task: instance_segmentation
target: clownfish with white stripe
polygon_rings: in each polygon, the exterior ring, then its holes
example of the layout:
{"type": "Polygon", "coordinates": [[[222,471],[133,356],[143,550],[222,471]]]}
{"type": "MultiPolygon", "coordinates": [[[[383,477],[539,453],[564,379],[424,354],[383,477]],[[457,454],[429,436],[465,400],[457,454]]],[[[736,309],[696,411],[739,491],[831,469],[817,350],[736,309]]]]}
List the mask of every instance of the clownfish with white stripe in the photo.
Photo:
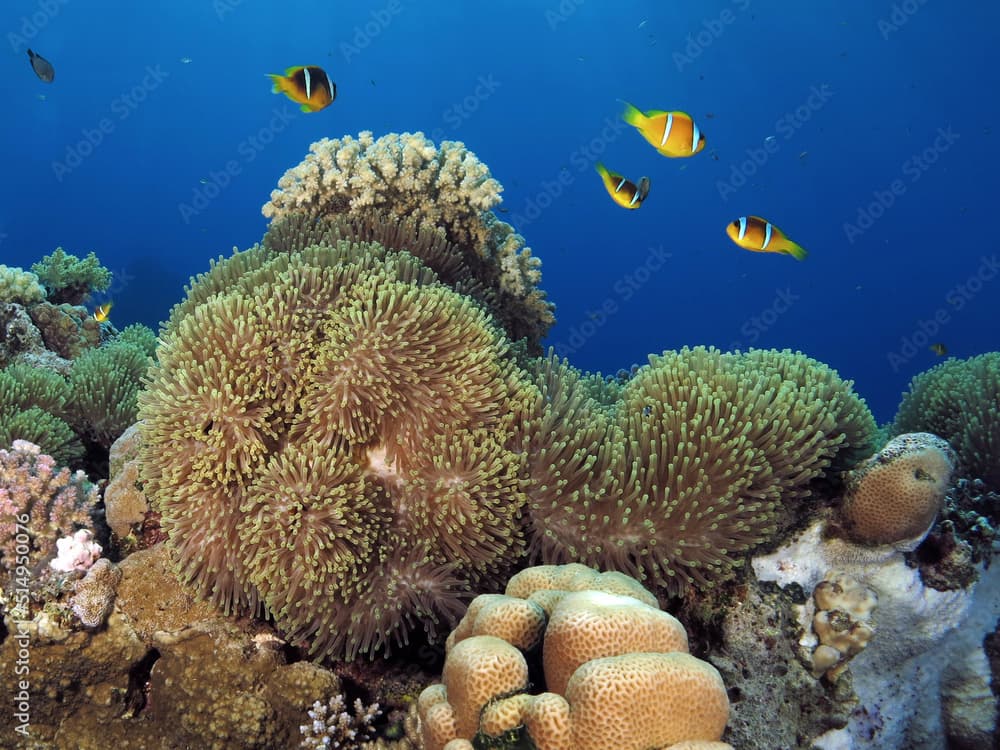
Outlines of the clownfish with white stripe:
{"type": "Polygon", "coordinates": [[[272,93],[283,93],[291,100],[301,105],[300,109],[305,112],[317,112],[328,106],[335,100],[337,91],[336,84],[331,81],[324,70],[317,66],[300,66],[287,68],[284,75],[276,74],[267,74],[273,83],[272,93]]]}
{"type": "Polygon", "coordinates": [[[649,110],[645,113],[627,102],[623,102],[626,108],[622,116],[625,122],[638,129],[645,139],[662,155],[672,158],[690,157],[704,149],[706,141],[705,137],[691,116],[684,112],[676,111],[649,110]]]}
{"type": "Polygon", "coordinates": [[[778,228],[765,219],[755,216],[744,216],[730,223],[726,230],[729,237],[735,244],[744,249],[755,252],[787,254],[800,261],[806,259],[807,251],[799,245],[791,240],[778,228]]]}
{"type": "Polygon", "coordinates": [[[608,193],[617,204],[627,209],[638,209],[647,196],[651,185],[648,177],[642,177],[637,185],[619,174],[611,172],[601,163],[597,162],[596,168],[608,193]]]}

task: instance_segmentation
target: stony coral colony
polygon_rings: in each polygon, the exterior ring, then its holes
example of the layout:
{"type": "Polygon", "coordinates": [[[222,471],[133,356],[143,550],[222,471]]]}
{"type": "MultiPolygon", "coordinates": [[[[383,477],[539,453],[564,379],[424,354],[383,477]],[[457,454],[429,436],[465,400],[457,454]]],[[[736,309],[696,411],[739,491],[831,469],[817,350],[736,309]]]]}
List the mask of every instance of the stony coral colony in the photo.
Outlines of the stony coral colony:
{"type": "Polygon", "coordinates": [[[186,581],[226,611],[268,613],[293,643],[307,645],[314,657],[352,657],[405,644],[414,628],[446,632],[476,592],[496,590],[527,559],[549,563],[575,561],[644,578],[671,596],[709,588],[731,577],[749,551],[789,528],[811,507],[816,486],[871,451],[877,428],[865,404],[834,371],[800,353],[767,351],[725,353],[700,347],[656,356],[623,385],[580,373],[555,356],[531,357],[554,318],[539,286],[539,264],[512,229],[489,213],[501,190],[484,165],[460,143],[433,144],[418,133],[315,143],[305,161],[283,177],[263,212],[275,220],[263,244],[213,263],[171,314],[140,400],[144,477],[186,581]]]}

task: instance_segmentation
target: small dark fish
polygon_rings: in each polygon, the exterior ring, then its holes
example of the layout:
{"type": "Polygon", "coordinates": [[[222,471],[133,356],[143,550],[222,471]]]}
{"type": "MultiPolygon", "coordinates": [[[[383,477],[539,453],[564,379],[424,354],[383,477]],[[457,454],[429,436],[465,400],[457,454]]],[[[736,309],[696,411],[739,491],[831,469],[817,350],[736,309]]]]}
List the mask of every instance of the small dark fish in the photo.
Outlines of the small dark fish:
{"type": "Polygon", "coordinates": [[[932,343],[929,348],[932,352],[938,356],[944,356],[947,354],[947,350],[946,346],[942,343],[932,343]]]}
{"type": "Polygon", "coordinates": [[[54,68],[50,62],[30,49],[27,52],[33,70],[39,79],[44,82],[49,83],[53,82],[55,73],[54,68]]]}

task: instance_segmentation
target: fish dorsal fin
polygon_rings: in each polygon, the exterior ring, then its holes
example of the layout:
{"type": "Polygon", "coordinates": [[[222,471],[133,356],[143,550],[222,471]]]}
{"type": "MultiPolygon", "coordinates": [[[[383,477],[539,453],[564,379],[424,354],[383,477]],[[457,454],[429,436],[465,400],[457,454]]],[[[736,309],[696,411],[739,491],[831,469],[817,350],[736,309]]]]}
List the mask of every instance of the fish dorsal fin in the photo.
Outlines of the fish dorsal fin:
{"type": "Polygon", "coordinates": [[[649,118],[660,116],[663,116],[671,114],[671,112],[662,110],[657,110],[649,110],[645,112],[645,116],[649,118]]]}
{"type": "Polygon", "coordinates": [[[285,75],[289,77],[293,76],[297,72],[304,69],[307,66],[295,66],[285,69],[285,75]]]}

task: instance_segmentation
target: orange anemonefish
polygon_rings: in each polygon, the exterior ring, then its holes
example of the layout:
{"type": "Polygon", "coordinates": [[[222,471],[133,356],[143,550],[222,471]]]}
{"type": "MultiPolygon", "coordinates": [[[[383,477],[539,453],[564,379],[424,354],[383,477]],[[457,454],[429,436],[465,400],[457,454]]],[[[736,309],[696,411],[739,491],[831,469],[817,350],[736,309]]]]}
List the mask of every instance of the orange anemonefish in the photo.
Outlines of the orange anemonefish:
{"type": "Polygon", "coordinates": [[[93,313],[93,318],[97,321],[102,323],[108,320],[109,314],[113,304],[112,302],[107,302],[107,303],[97,306],[93,313]]]}
{"type": "Polygon", "coordinates": [[[947,353],[947,347],[942,343],[934,343],[929,346],[930,351],[931,351],[938,356],[945,356],[947,353]]]}
{"type": "Polygon", "coordinates": [[[756,252],[781,253],[790,255],[798,260],[804,260],[808,253],[801,246],[787,238],[781,230],[765,219],[755,216],[744,216],[730,223],[726,230],[729,237],[735,244],[744,249],[756,252]]]}
{"type": "Polygon", "coordinates": [[[691,116],[684,112],[678,111],[669,112],[660,110],[650,110],[644,113],[629,103],[624,101],[625,109],[622,116],[624,121],[638,129],[648,142],[652,144],[660,154],[672,158],[689,157],[701,151],[705,146],[705,138],[691,116]]]}
{"type": "Polygon", "coordinates": [[[642,177],[637,185],[628,180],[619,174],[608,171],[602,163],[598,162],[596,168],[608,193],[617,204],[628,209],[637,209],[647,197],[650,186],[650,181],[648,177],[642,177]]]}
{"type": "Polygon", "coordinates": [[[283,93],[293,101],[301,105],[300,109],[305,112],[318,112],[331,104],[336,99],[336,84],[331,81],[324,70],[317,66],[299,66],[288,68],[284,75],[276,74],[267,74],[273,82],[272,93],[283,93]]]}

